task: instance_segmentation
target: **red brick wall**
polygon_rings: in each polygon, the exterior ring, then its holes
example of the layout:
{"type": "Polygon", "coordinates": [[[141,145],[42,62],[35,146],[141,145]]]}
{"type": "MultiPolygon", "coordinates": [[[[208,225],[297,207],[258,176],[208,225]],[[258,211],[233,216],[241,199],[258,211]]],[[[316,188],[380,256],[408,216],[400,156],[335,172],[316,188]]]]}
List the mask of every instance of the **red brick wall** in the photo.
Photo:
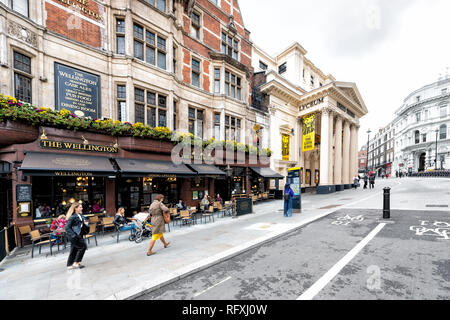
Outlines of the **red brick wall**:
{"type": "MultiPolygon", "coordinates": [[[[101,36],[102,28],[86,20],[72,14],[55,6],[48,2],[46,2],[45,7],[47,15],[46,25],[47,29],[71,39],[96,48],[102,48],[102,38],[101,36]]],[[[99,5],[94,1],[88,1],[86,8],[97,14],[99,11],[99,5]]],[[[101,22],[101,20],[97,20],[93,17],[78,10],[72,9],[76,11],[92,20],[101,22]]],[[[68,6],[60,2],[57,2],[61,5],[68,7],[68,6]]]]}

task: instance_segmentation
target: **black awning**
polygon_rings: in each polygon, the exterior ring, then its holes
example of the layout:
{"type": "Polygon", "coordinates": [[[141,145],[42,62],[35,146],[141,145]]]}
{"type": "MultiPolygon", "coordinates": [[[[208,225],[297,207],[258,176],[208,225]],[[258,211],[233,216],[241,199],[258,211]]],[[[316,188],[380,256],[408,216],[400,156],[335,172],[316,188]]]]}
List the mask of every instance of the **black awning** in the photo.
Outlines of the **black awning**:
{"type": "Polygon", "coordinates": [[[201,164],[195,165],[197,164],[188,164],[188,168],[189,167],[199,175],[204,176],[218,177],[219,176],[226,176],[226,173],[221,170],[218,168],[212,165],[201,164]]]}
{"type": "Polygon", "coordinates": [[[182,164],[178,165],[174,163],[169,161],[149,160],[144,160],[124,159],[120,158],[115,160],[119,167],[120,171],[124,177],[134,177],[138,176],[155,177],[167,178],[172,177],[195,176],[197,173],[189,169],[186,165],[182,164]]]}
{"type": "Polygon", "coordinates": [[[66,154],[31,152],[27,152],[20,168],[23,171],[24,175],[55,176],[104,176],[115,175],[116,172],[109,158],[105,157],[90,156],[66,154]]]}
{"type": "Polygon", "coordinates": [[[264,178],[273,179],[284,179],[285,177],[283,175],[279,174],[273,170],[269,168],[251,167],[249,168],[256,173],[264,178]]]}

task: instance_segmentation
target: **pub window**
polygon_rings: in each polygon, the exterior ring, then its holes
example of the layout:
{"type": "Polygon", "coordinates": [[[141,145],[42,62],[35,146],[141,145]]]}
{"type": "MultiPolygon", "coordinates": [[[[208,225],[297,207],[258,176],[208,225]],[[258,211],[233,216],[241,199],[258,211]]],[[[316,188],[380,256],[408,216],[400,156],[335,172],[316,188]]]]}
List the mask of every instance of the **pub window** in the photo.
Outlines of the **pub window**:
{"type": "Polygon", "coordinates": [[[118,115],[118,120],[122,122],[126,122],[126,86],[124,85],[117,85],[117,95],[118,115]]]}
{"type": "Polygon", "coordinates": [[[238,60],[239,48],[239,41],[225,32],[222,32],[222,40],[221,49],[222,53],[227,55],[231,57],[236,60],[238,60]]]}
{"type": "Polygon", "coordinates": [[[11,0],[11,6],[14,11],[24,16],[29,17],[29,1],[27,0],[11,0]]]}
{"type": "Polygon", "coordinates": [[[135,122],[138,123],[145,123],[145,108],[144,104],[145,100],[145,92],[143,89],[135,88],[135,122]]]}
{"type": "Polygon", "coordinates": [[[221,70],[219,68],[215,68],[214,71],[214,93],[220,93],[220,84],[221,70]]]}
{"type": "Polygon", "coordinates": [[[31,73],[31,58],[27,56],[20,53],[14,51],[14,79],[15,93],[15,97],[19,100],[30,103],[32,102],[32,89],[31,80],[32,82],[31,73]]]}
{"type": "Polygon", "coordinates": [[[189,119],[188,126],[189,132],[195,136],[200,137],[198,138],[203,138],[203,110],[198,109],[191,107],[189,107],[188,111],[188,115],[189,119]]]}
{"type": "Polygon", "coordinates": [[[200,62],[194,59],[192,59],[192,72],[191,70],[192,76],[191,83],[193,86],[200,87],[200,62]]]}
{"type": "Polygon", "coordinates": [[[216,140],[220,140],[220,114],[214,114],[214,137],[216,140]]]}
{"type": "Polygon", "coordinates": [[[282,74],[286,72],[287,70],[287,62],[283,63],[283,64],[279,66],[278,71],[279,74],[282,74]]]}
{"type": "Polygon", "coordinates": [[[138,59],[146,62],[152,65],[156,65],[160,68],[166,70],[166,41],[163,37],[158,36],[153,32],[142,27],[137,24],[134,24],[134,57],[138,59]],[[145,33],[145,39],[143,38],[145,33]]]}
{"type": "Polygon", "coordinates": [[[146,0],[149,4],[164,12],[166,11],[166,0],[146,0]]]}
{"type": "Polygon", "coordinates": [[[172,70],[174,74],[176,74],[177,66],[177,48],[174,44],[173,49],[173,70],[172,70]]]}
{"type": "Polygon", "coordinates": [[[225,126],[226,140],[236,141],[240,141],[240,137],[239,130],[241,124],[240,119],[236,119],[235,117],[227,116],[225,118],[225,126]]]}
{"type": "Polygon", "coordinates": [[[241,100],[241,89],[242,91],[241,84],[241,78],[232,73],[226,70],[225,75],[225,94],[230,97],[233,98],[237,98],[235,99],[241,100]]]}
{"type": "Polygon", "coordinates": [[[176,117],[177,111],[177,101],[173,101],[173,131],[176,131],[177,127],[177,115],[176,117]]]}
{"type": "Polygon", "coordinates": [[[191,36],[196,39],[200,39],[200,30],[201,26],[200,21],[200,16],[198,13],[194,12],[192,12],[191,19],[191,36]]]}
{"type": "Polygon", "coordinates": [[[116,19],[116,53],[119,54],[125,54],[125,20],[123,19],[116,19]]]}

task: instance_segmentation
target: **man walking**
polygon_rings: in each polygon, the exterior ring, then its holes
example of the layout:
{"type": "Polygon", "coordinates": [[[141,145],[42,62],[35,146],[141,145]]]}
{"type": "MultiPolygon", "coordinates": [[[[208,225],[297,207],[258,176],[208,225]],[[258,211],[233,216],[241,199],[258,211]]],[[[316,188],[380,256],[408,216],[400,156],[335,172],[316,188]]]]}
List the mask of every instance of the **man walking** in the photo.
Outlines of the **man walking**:
{"type": "Polygon", "coordinates": [[[367,189],[368,183],[368,179],[369,181],[367,174],[368,173],[365,174],[363,180],[364,178],[364,188],[362,189],[367,189]]]}
{"type": "Polygon", "coordinates": [[[370,189],[374,189],[375,179],[375,174],[372,174],[369,179],[370,185],[370,189]]]}
{"type": "Polygon", "coordinates": [[[289,183],[288,182],[285,186],[284,193],[284,216],[287,217],[292,217],[293,201],[294,193],[292,189],[291,188],[289,183]]]}

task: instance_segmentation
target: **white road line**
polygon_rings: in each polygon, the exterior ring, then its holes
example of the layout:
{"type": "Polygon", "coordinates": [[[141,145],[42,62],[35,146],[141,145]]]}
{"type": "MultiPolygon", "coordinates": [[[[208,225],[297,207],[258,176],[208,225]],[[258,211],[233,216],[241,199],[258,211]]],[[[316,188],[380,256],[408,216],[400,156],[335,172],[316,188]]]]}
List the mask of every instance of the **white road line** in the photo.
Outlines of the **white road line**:
{"type": "Polygon", "coordinates": [[[359,243],[326,273],[322,277],[300,296],[297,300],[311,300],[332,280],[352,259],[373,239],[386,225],[386,223],[380,223],[370,234],[359,243]]]}
{"type": "Polygon", "coordinates": [[[229,276],[231,277],[228,277],[220,282],[202,291],[195,294],[194,297],[200,296],[202,294],[225,282],[231,279],[233,277],[229,276]]]}

